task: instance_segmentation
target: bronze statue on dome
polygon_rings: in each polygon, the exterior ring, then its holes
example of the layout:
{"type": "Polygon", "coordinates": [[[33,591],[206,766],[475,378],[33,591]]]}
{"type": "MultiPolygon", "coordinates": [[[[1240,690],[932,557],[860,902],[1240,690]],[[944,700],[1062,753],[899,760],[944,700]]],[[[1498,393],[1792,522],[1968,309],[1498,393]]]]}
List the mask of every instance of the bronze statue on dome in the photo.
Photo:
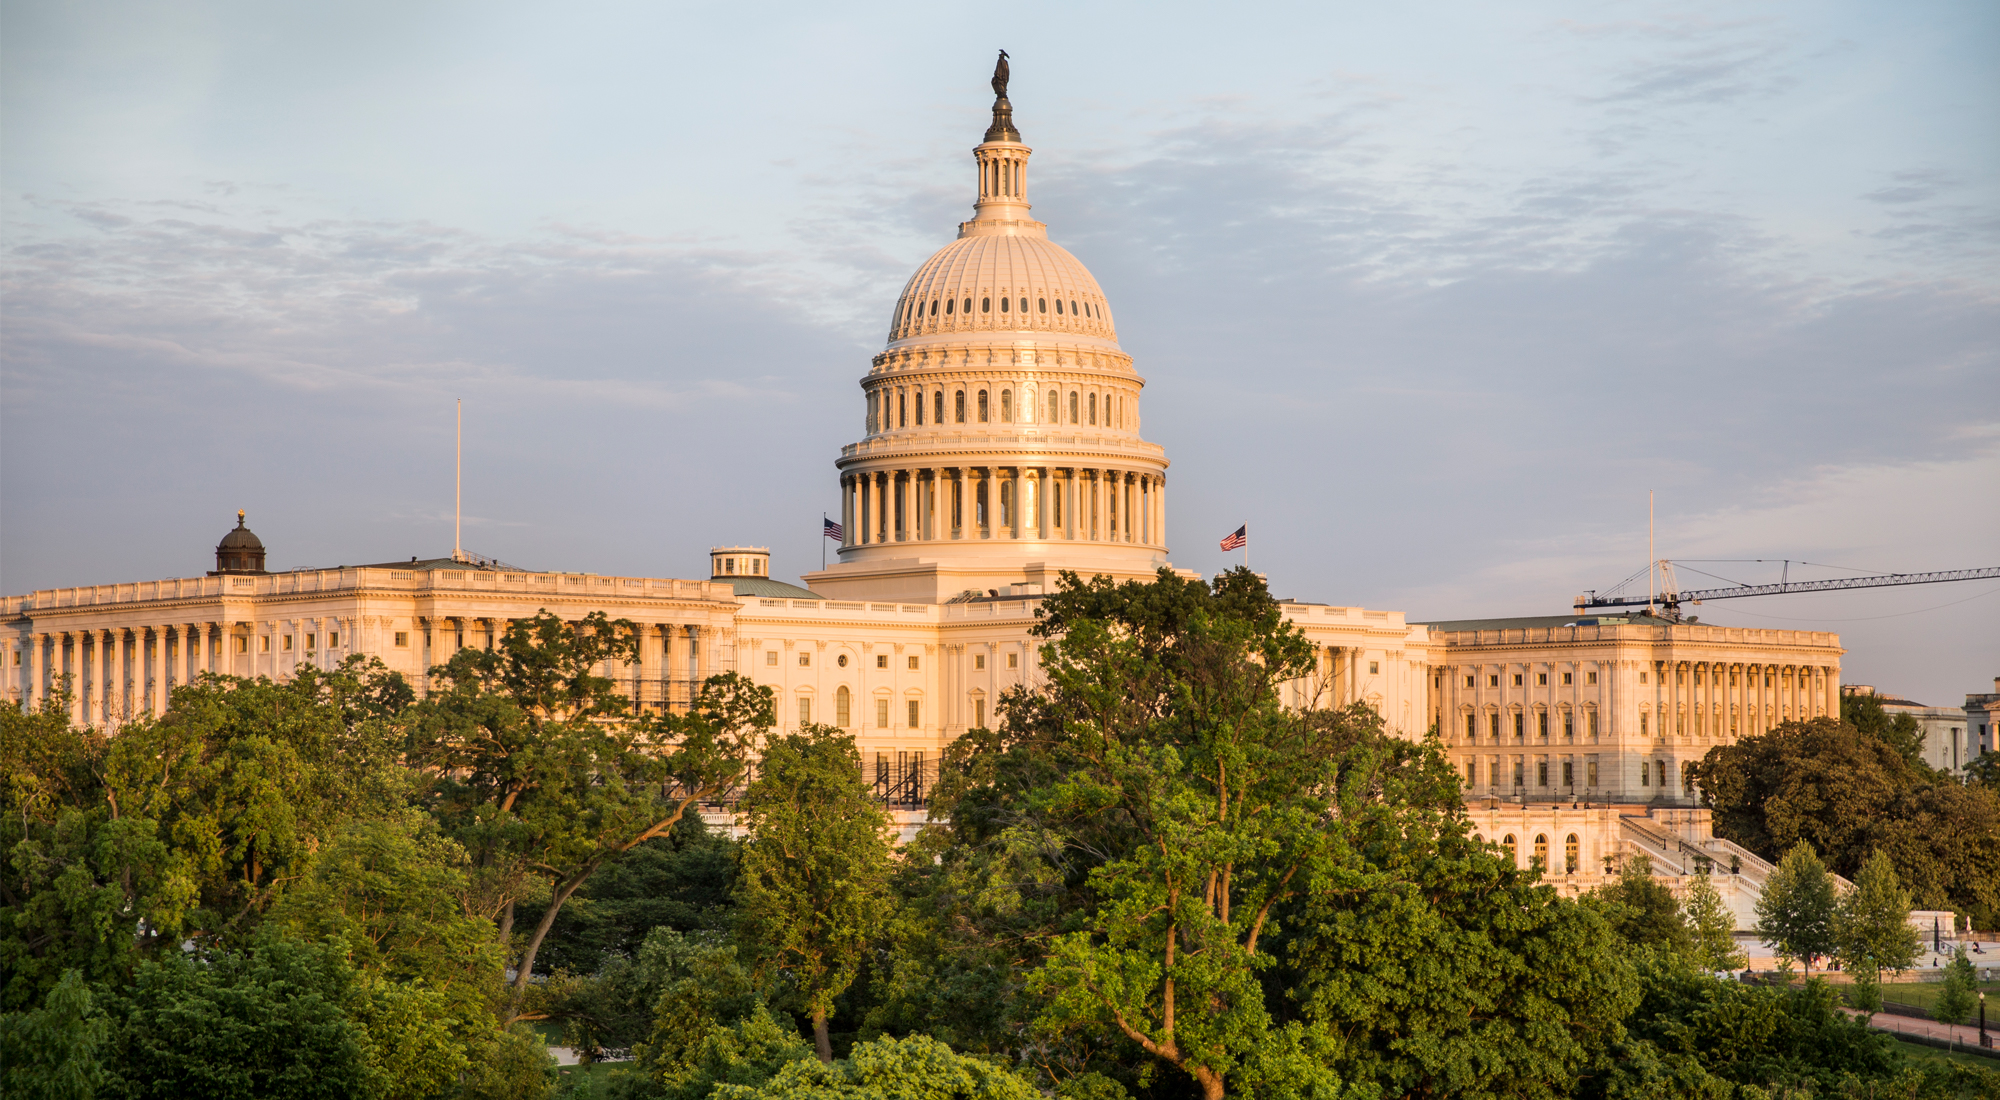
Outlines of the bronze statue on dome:
{"type": "Polygon", "coordinates": [[[1007,53],[1003,48],[999,53],[994,72],[991,81],[991,85],[998,99],[1006,99],[1010,73],[1007,53]]]}

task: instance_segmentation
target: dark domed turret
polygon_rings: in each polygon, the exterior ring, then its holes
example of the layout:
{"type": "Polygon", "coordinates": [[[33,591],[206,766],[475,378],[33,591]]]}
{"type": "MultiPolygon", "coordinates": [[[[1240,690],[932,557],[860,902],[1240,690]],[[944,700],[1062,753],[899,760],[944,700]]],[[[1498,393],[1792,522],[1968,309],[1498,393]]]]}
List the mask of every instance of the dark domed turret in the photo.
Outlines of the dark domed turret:
{"type": "Polygon", "coordinates": [[[265,574],[265,547],[259,538],[245,526],[245,512],[239,509],[237,526],[226,534],[216,548],[216,567],[211,575],[248,574],[265,574]]]}

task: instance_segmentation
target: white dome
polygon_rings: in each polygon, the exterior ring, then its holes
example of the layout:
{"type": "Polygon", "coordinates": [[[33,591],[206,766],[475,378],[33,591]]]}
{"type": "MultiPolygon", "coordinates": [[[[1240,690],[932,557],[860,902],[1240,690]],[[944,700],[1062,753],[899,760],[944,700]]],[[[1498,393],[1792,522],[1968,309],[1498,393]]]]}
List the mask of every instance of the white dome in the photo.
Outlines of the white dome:
{"type": "Polygon", "coordinates": [[[1039,223],[1026,223],[1025,232],[980,232],[977,222],[967,224],[960,238],[940,249],[917,270],[899,296],[889,339],[893,342],[933,334],[981,332],[1046,334],[1051,337],[1088,337],[1115,343],[1116,335],[1101,289],[1086,267],[1070,253],[1041,234],[1039,223]]]}

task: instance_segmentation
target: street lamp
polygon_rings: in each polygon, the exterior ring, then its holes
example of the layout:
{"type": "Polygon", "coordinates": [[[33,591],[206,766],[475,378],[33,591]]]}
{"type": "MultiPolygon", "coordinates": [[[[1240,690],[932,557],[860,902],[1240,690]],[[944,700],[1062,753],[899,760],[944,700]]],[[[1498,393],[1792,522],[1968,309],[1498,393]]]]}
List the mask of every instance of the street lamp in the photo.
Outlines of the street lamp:
{"type": "Polygon", "coordinates": [[[1985,1008],[1986,994],[1983,990],[1977,993],[1979,1004],[1979,1040],[1982,1048],[1991,1049],[1993,1045],[1991,1037],[1987,1034],[1985,1008]]]}

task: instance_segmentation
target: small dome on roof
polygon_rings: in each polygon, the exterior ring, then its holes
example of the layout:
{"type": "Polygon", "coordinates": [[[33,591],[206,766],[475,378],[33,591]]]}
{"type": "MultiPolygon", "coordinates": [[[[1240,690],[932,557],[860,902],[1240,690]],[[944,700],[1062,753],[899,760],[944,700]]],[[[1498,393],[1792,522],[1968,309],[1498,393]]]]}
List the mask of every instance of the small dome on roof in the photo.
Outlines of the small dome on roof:
{"type": "Polygon", "coordinates": [[[218,545],[217,550],[250,550],[261,551],[265,549],[260,539],[244,525],[246,513],[239,509],[237,526],[226,534],[218,545]]]}

